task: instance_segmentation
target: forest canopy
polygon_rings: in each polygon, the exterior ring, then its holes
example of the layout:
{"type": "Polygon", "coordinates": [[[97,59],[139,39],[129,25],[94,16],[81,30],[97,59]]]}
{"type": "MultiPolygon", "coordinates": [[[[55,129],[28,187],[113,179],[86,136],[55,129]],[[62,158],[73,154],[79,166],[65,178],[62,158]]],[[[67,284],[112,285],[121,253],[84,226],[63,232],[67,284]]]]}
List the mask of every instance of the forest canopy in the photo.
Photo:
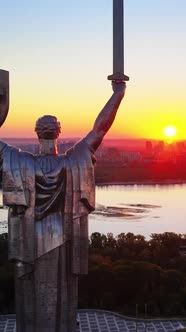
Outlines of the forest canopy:
{"type": "MultiPolygon", "coordinates": [[[[115,311],[127,315],[138,315],[141,317],[157,317],[162,316],[166,317],[183,316],[186,314],[186,258],[180,250],[186,241],[186,235],[169,232],[161,234],[151,234],[150,239],[146,240],[144,236],[131,233],[122,233],[115,237],[110,232],[107,235],[96,232],[90,236],[89,243],[89,272],[87,276],[81,276],[79,283],[79,308],[89,308],[109,310],[115,311]]],[[[12,263],[8,262],[8,238],[7,234],[0,234],[0,313],[11,313],[15,312],[14,303],[14,283],[13,276],[14,267],[12,263]]]]}

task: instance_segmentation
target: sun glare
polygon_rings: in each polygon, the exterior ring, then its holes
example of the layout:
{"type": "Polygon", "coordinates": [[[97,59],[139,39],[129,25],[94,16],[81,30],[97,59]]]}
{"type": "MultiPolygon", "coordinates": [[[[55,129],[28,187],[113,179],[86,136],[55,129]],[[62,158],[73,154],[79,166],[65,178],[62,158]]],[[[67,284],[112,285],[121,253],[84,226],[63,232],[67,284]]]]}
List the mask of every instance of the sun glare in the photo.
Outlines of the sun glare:
{"type": "Polygon", "coordinates": [[[168,126],[164,128],[164,134],[168,137],[174,137],[176,133],[176,128],[172,126],[168,126]]]}

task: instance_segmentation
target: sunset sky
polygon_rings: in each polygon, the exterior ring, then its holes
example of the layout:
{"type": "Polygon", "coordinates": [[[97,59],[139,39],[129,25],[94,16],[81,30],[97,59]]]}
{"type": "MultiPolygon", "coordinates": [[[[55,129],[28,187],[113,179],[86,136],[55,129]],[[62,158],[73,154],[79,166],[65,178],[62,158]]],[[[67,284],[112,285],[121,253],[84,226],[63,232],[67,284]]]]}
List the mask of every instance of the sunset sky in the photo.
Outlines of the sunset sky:
{"type": "MultiPolygon", "coordinates": [[[[1,12],[0,25],[1,37],[0,68],[10,71],[11,100],[9,114],[1,130],[1,137],[35,137],[34,126],[36,119],[45,114],[56,115],[61,122],[64,137],[82,137],[91,129],[97,115],[112,94],[111,83],[107,79],[107,75],[112,74],[112,0],[7,0],[1,2],[1,12]]],[[[130,78],[127,87],[126,95],[118,112],[117,118],[107,137],[138,137],[164,139],[164,127],[171,125],[177,128],[176,139],[186,139],[186,4],[186,0],[125,0],[125,72],[130,78]]]]}

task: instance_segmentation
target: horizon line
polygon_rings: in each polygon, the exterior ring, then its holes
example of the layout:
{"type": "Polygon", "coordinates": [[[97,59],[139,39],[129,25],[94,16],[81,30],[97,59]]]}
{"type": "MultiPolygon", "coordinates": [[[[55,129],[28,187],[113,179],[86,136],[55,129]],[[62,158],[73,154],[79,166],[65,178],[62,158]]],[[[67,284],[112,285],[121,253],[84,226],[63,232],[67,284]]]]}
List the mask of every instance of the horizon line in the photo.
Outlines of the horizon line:
{"type": "MultiPolygon", "coordinates": [[[[139,138],[133,137],[135,138],[127,137],[115,137],[111,138],[104,138],[103,141],[110,141],[125,140],[138,141],[142,140],[151,141],[165,141],[165,142],[167,141],[166,137],[165,139],[151,138],[139,138]]],[[[2,137],[0,140],[34,140],[38,140],[38,137],[2,137]]],[[[68,137],[58,137],[58,140],[79,140],[83,138],[84,137],[74,137],[70,136],[68,137]]],[[[186,137],[185,139],[174,139],[173,142],[181,142],[186,141],[186,137]]]]}

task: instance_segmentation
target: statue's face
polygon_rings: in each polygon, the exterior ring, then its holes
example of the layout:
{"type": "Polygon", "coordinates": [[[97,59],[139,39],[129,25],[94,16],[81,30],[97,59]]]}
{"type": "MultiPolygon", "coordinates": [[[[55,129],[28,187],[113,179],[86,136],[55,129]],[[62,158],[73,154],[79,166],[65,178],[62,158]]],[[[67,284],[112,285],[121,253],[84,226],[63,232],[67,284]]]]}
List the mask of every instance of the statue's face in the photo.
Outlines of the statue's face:
{"type": "Polygon", "coordinates": [[[56,139],[61,131],[61,127],[60,122],[58,122],[56,116],[46,115],[37,120],[35,130],[36,131],[39,138],[48,139],[56,139]]]}

